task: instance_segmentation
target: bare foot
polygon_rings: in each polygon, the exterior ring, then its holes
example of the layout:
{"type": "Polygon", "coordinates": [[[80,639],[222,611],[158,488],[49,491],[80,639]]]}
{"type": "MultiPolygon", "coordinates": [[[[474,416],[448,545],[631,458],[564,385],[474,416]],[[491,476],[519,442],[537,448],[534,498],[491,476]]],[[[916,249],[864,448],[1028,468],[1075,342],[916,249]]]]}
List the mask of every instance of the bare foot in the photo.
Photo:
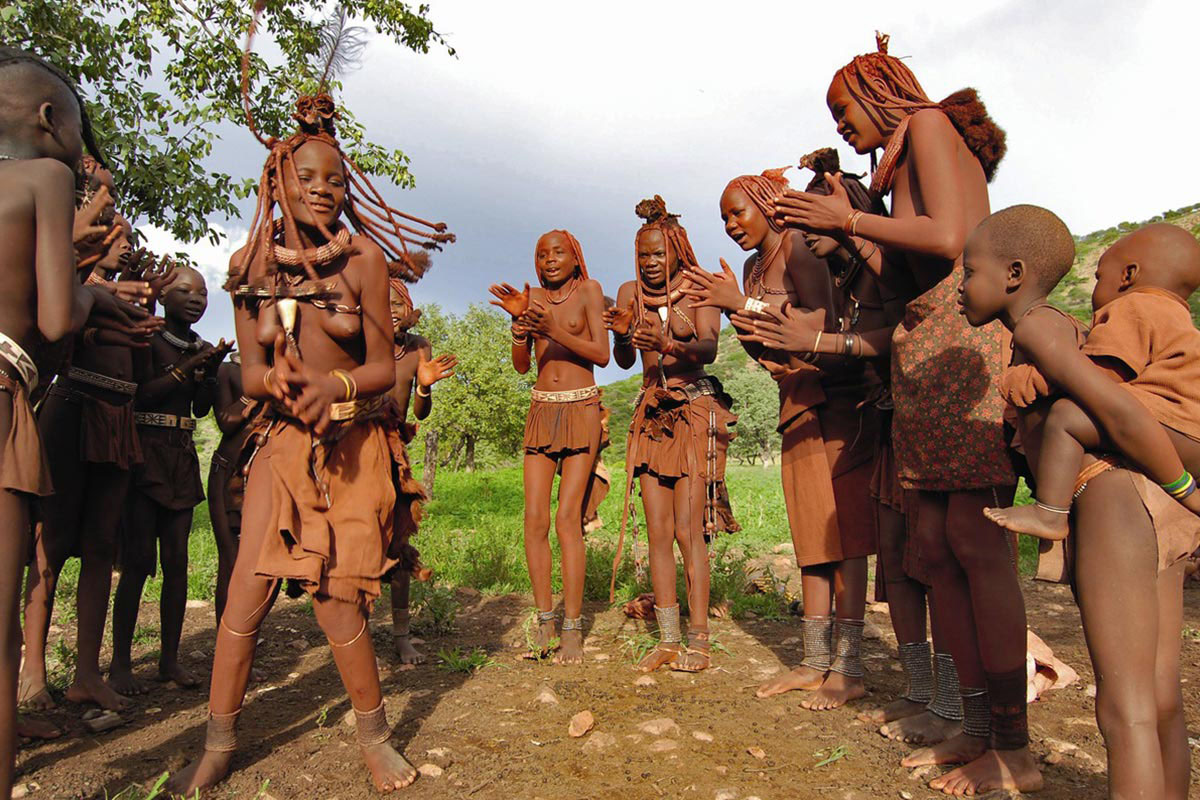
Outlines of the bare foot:
{"type": "Polygon", "coordinates": [[[420,664],[424,663],[426,659],[424,655],[414,647],[409,634],[397,634],[393,636],[394,649],[402,664],[420,664]]]}
{"type": "Polygon", "coordinates": [[[52,723],[48,721],[19,714],[17,717],[16,728],[18,736],[25,738],[47,740],[57,739],[62,736],[62,731],[52,723]]]}
{"type": "Polygon", "coordinates": [[[670,665],[670,669],[674,671],[697,673],[706,669],[711,665],[711,644],[707,633],[688,632],[688,645],[670,665]]]}
{"type": "Polygon", "coordinates": [[[877,726],[881,726],[894,721],[926,712],[928,704],[915,702],[904,698],[900,698],[882,707],[870,709],[860,712],[856,717],[861,721],[877,726]]]}
{"type": "Polygon", "coordinates": [[[988,742],[985,738],[959,733],[933,745],[916,750],[901,760],[902,766],[912,768],[928,765],[957,764],[966,764],[978,758],[987,750],[988,742]]]}
{"type": "Polygon", "coordinates": [[[144,683],[136,678],[130,669],[112,666],[110,669],[108,681],[110,687],[120,694],[126,696],[133,696],[145,694],[149,689],[144,683]]]}
{"type": "Polygon", "coordinates": [[[560,665],[575,664],[582,664],[584,659],[582,645],[583,638],[581,630],[564,630],[561,636],[561,646],[555,658],[555,663],[560,665]]]}
{"type": "Polygon", "coordinates": [[[1005,529],[1015,533],[1021,533],[1048,540],[1064,540],[1069,532],[1068,514],[1045,510],[1035,505],[1001,508],[986,508],[983,513],[985,517],[1005,529]]]}
{"type": "Polygon", "coordinates": [[[863,678],[854,678],[832,671],[827,674],[824,682],[818,690],[801,701],[802,708],[813,711],[823,711],[835,709],[867,695],[863,678]]]}
{"type": "Polygon", "coordinates": [[[160,663],[159,670],[156,679],[161,682],[174,682],[178,687],[187,689],[199,687],[200,681],[195,676],[186,670],[177,663],[166,665],[160,663]]]}
{"type": "Polygon", "coordinates": [[[537,632],[534,637],[533,647],[523,657],[529,660],[542,660],[558,649],[559,643],[555,627],[555,621],[551,619],[538,624],[537,632]]]}
{"type": "Polygon", "coordinates": [[[755,695],[760,698],[765,698],[795,690],[815,690],[820,688],[824,681],[826,673],[806,666],[798,666],[792,670],[774,678],[759,686],[755,695]]]}
{"type": "Polygon", "coordinates": [[[418,773],[407,760],[388,743],[384,743],[360,748],[377,790],[381,792],[388,792],[406,787],[414,782],[418,773]]]}
{"type": "Polygon", "coordinates": [[[75,680],[65,693],[66,700],[76,703],[93,703],[109,710],[118,711],[125,710],[129,705],[129,700],[112,689],[100,675],[81,676],[76,674],[75,680]]]}
{"type": "Polygon", "coordinates": [[[671,663],[680,656],[682,648],[678,645],[660,643],[639,661],[637,669],[644,673],[652,672],[664,665],[671,663]]]}
{"type": "Polygon", "coordinates": [[[56,708],[56,704],[47,687],[44,677],[36,679],[28,679],[22,673],[18,689],[18,704],[22,708],[34,711],[44,711],[56,708]]]}
{"type": "Polygon", "coordinates": [[[942,741],[961,732],[961,722],[948,720],[930,712],[926,712],[894,721],[881,727],[880,733],[890,739],[916,745],[931,745],[942,741]]]}
{"type": "Polygon", "coordinates": [[[966,765],[933,779],[930,783],[930,787],[956,796],[973,795],[994,790],[1004,790],[1020,792],[1034,792],[1043,788],[1043,778],[1028,748],[1017,750],[1005,751],[989,750],[966,765]]]}
{"type": "Polygon", "coordinates": [[[228,774],[233,754],[232,752],[217,752],[205,750],[200,758],[192,762],[168,781],[166,788],[171,796],[180,795],[186,797],[193,797],[222,781],[228,774]]]}

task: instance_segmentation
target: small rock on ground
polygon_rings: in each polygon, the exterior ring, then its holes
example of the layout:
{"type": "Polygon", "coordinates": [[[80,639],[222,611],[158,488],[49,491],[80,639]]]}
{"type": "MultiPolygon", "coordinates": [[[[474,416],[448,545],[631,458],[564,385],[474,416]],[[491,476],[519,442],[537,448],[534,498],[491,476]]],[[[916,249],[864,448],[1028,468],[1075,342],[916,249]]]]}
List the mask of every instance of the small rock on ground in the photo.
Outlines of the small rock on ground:
{"type": "Polygon", "coordinates": [[[704,742],[713,742],[714,738],[712,734],[702,731],[693,731],[692,736],[697,740],[704,742]]]}
{"type": "Polygon", "coordinates": [[[571,718],[568,728],[568,733],[571,738],[579,738],[583,736],[595,726],[595,719],[593,714],[588,710],[582,710],[571,718]]]}
{"type": "Polygon", "coordinates": [[[584,752],[601,752],[611,747],[617,743],[616,737],[611,734],[602,731],[598,731],[591,734],[581,747],[584,752]]]}
{"type": "Polygon", "coordinates": [[[671,739],[660,739],[651,743],[649,748],[651,752],[667,752],[678,748],[678,742],[671,739]]]}
{"type": "Polygon", "coordinates": [[[418,772],[425,777],[434,778],[441,777],[444,772],[443,768],[431,763],[426,763],[418,767],[418,772]]]}
{"type": "Polygon", "coordinates": [[[757,759],[761,760],[766,758],[766,753],[762,748],[755,746],[750,746],[746,751],[748,754],[757,759]]]}
{"type": "Polygon", "coordinates": [[[669,718],[657,718],[641,723],[638,727],[639,730],[653,736],[663,736],[670,733],[678,734],[680,729],[676,722],[669,718]]]}
{"type": "Polygon", "coordinates": [[[551,687],[544,685],[535,697],[535,702],[553,705],[560,704],[560,699],[551,687]]]}
{"type": "Polygon", "coordinates": [[[633,682],[633,685],[639,687],[648,687],[657,685],[657,680],[653,677],[649,675],[642,675],[633,682]]]}

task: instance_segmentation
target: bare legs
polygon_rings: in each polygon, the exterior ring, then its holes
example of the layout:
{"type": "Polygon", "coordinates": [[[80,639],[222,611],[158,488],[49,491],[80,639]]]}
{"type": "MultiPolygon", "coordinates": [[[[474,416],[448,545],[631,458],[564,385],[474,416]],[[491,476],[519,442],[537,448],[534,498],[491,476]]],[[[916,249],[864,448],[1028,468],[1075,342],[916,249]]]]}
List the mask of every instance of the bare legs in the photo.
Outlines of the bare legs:
{"type": "MultiPolygon", "coordinates": [[[[565,619],[575,620],[581,617],[586,563],[582,519],[584,495],[599,449],[601,431],[597,424],[590,449],[562,456],[562,477],[560,481],[555,525],[562,561],[563,605],[565,619]]],[[[552,559],[549,537],[551,494],[559,460],[540,453],[526,453],[524,460],[525,513],[524,518],[524,544],[535,604],[541,613],[553,610],[551,583],[552,559]]],[[[582,630],[564,630],[556,661],[561,664],[583,663],[582,630]]],[[[554,638],[553,619],[540,623],[534,646],[536,655],[545,654],[554,638]]]]}
{"type": "Polygon", "coordinates": [[[684,650],[682,644],[664,640],[640,662],[639,669],[648,673],[668,663],[683,671],[700,671],[709,665],[708,609],[710,590],[710,576],[707,549],[703,536],[704,483],[687,477],[665,480],[644,472],[639,478],[646,520],[651,577],[656,607],[660,609],[678,609],[677,578],[674,550],[677,544],[683,561],[689,611],[688,650],[684,650]]]}
{"type": "Polygon", "coordinates": [[[239,531],[231,527],[226,501],[227,489],[230,476],[227,470],[215,464],[210,472],[207,488],[208,508],[212,528],[217,547],[218,563],[214,602],[217,622],[219,622],[223,613],[227,597],[230,578],[237,555],[239,531]]]}
{"type": "Polygon", "coordinates": [[[1178,666],[1182,576],[1178,567],[1158,574],[1155,532],[1125,472],[1113,471],[1094,478],[1076,503],[1076,580],[1084,630],[1097,681],[1097,719],[1108,753],[1109,798],[1159,797],[1181,800],[1187,796],[1190,767],[1180,694],[1178,666]]]}
{"type": "MultiPolygon", "coordinates": [[[[160,604],[161,643],[158,680],[174,681],[178,686],[191,688],[200,682],[179,664],[179,648],[187,596],[187,543],[192,521],[192,510],[167,510],[135,489],[131,494],[127,523],[131,528],[131,540],[142,543],[151,542],[147,557],[152,557],[154,534],[158,537],[163,580],[160,604]]],[[[142,592],[148,573],[144,559],[138,558],[123,566],[114,604],[113,643],[113,666],[114,680],[127,680],[132,684],[131,648],[140,608],[142,592]]]]}
{"type": "MultiPolygon", "coordinates": [[[[21,636],[19,614],[21,582],[30,531],[29,499],[8,491],[0,490],[0,540],[10,557],[0,560],[0,665],[0,797],[7,798],[11,795],[15,766],[17,685],[20,660],[21,636]]],[[[5,392],[0,402],[0,441],[9,434],[12,423],[12,397],[5,392]]]]}
{"type": "Polygon", "coordinates": [[[393,624],[393,638],[394,648],[402,664],[417,664],[424,663],[426,657],[414,647],[411,640],[410,619],[410,599],[411,573],[402,569],[398,569],[393,572],[390,582],[390,595],[393,624]]]}
{"type": "Polygon", "coordinates": [[[39,421],[48,453],[69,454],[67,458],[52,458],[50,464],[56,492],[53,501],[42,505],[43,518],[35,542],[34,563],[28,574],[25,603],[25,637],[26,657],[20,680],[20,700],[32,709],[45,709],[55,705],[46,688],[45,654],[58,576],[72,551],[80,553],[81,566],[76,595],[77,625],[77,657],[75,678],[66,695],[71,701],[93,703],[119,711],[127,705],[127,700],[104,681],[98,660],[107,616],[118,525],[130,482],[130,473],[109,464],[94,464],[78,461],[80,427],[79,406],[51,395],[39,421]]]}

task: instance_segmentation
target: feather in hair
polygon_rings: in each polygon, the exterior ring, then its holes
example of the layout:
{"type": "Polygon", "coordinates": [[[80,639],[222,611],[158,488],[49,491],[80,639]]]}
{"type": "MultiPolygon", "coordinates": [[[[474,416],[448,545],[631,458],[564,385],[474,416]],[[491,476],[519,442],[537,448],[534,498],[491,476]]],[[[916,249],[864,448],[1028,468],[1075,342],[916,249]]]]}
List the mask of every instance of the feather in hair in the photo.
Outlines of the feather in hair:
{"type": "Polygon", "coordinates": [[[320,46],[319,54],[323,66],[318,85],[318,93],[328,91],[330,82],[359,63],[367,41],[367,28],[348,24],[348,17],[345,7],[338,6],[331,17],[323,23],[319,32],[320,46]]]}

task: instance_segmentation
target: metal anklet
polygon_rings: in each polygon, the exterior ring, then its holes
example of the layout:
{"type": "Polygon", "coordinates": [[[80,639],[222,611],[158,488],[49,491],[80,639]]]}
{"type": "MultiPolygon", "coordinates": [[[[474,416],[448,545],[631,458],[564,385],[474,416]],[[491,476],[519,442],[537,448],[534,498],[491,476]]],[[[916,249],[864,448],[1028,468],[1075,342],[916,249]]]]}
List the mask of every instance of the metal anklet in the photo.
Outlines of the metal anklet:
{"type": "Polygon", "coordinates": [[[568,618],[564,617],[561,627],[561,631],[577,630],[582,631],[583,629],[583,620],[582,616],[572,618],[568,618]]]}
{"type": "Polygon", "coordinates": [[[864,676],[861,658],[861,641],[865,623],[861,620],[839,620],[835,620],[836,638],[836,647],[835,656],[829,666],[830,671],[839,673],[851,678],[860,678],[864,676]]]}
{"type": "Polygon", "coordinates": [[[991,708],[987,688],[964,687],[961,692],[963,708],[963,734],[988,739],[991,733],[991,708]]]}
{"type": "Polygon", "coordinates": [[[829,617],[802,617],[801,623],[804,648],[804,656],[799,665],[823,672],[829,670],[832,645],[833,619],[829,617]]]}
{"type": "Polygon", "coordinates": [[[236,730],[236,725],[241,709],[225,714],[215,714],[210,711],[207,724],[204,750],[214,752],[232,752],[237,749],[236,730]]]}
{"type": "Polygon", "coordinates": [[[1039,500],[1035,500],[1035,506],[1040,509],[1053,513],[1063,515],[1067,515],[1071,512],[1071,507],[1060,507],[1044,503],[1039,500]]]}
{"type": "Polygon", "coordinates": [[[899,660],[907,679],[907,690],[901,698],[918,704],[929,704],[934,695],[934,683],[932,661],[932,649],[928,640],[899,644],[899,660]]]}
{"type": "Polygon", "coordinates": [[[406,638],[410,636],[410,626],[411,620],[410,609],[406,608],[393,609],[392,616],[393,634],[393,638],[402,637],[406,638]]]}
{"type": "Polygon", "coordinates": [[[950,653],[935,653],[936,675],[934,697],[927,707],[930,712],[944,719],[952,721],[959,721],[963,719],[963,709],[962,696],[956,666],[950,653]]]}
{"type": "Polygon", "coordinates": [[[557,613],[553,610],[547,611],[540,611],[539,609],[537,616],[539,625],[556,621],[557,617],[557,613]]]}
{"type": "Polygon", "coordinates": [[[655,605],[654,609],[659,631],[659,641],[663,644],[679,644],[682,640],[682,636],[680,620],[680,608],[678,604],[668,607],[660,607],[655,605]]]}
{"type": "Polygon", "coordinates": [[[377,708],[371,711],[364,712],[354,709],[357,733],[357,740],[360,746],[368,747],[386,743],[391,738],[391,728],[387,721],[382,699],[377,708]]]}

